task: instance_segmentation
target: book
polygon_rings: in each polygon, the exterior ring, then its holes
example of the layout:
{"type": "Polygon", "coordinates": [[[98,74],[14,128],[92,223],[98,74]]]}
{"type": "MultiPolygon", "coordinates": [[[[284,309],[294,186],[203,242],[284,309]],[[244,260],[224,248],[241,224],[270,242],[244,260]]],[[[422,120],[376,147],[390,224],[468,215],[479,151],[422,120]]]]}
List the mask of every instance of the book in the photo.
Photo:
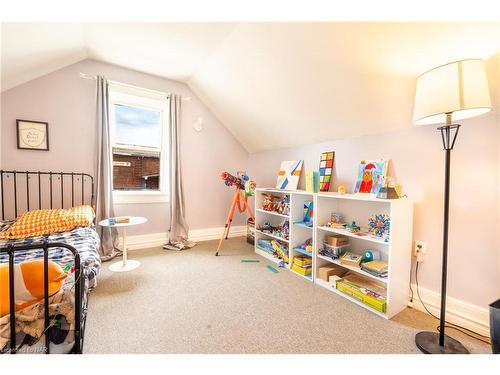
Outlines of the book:
{"type": "Polygon", "coordinates": [[[359,267],[361,262],[363,258],[363,256],[356,254],[353,253],[348,251],[343,254],[340,258],[341,263],[344,264],[356,267],[359,267]]]}
{"type": "Polygon", "coordinates": [[[387,272],[388,270],[388,263],[382,260],[375,260],[363,263],[362,267],[366,269],[371,271],[380,273],[387,272]]]}

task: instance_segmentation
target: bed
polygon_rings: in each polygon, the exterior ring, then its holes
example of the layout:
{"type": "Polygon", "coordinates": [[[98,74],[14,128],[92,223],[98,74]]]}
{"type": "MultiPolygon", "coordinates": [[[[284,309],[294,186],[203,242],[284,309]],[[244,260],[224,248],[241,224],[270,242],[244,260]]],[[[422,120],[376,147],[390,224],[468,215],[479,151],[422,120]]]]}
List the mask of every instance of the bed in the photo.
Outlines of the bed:
{"type": "MultiPolygon", "coordinates": [[[[50,234],[19,239],[0,240],[0,267],[8,268],[8,304],[7,313],[0,317],[0,352],[13,354],[18,353],[81,353],[83,348],[88,294],[96,285],[101,262],[99,255],[100,240],[93,225],[50,234]],[[19,283],[19,274],[24,277],[22,270],[26,264],[36,264],[43,268],[40,286],[42,298],[25,305],[17,305],[16,296],[21,285],[26,288],[25,281],[19,283]],[[66,274],[57,293],[48,293],[52,286],[51,274],[54,264],[66,274]]],[[[75,207],[79,205],[92,205],[94,200],[94,186],[92,176],[84,173],[0,171],[1,205],[1,221],[16,218],[21,214],[35,210],[75,207]]]]}

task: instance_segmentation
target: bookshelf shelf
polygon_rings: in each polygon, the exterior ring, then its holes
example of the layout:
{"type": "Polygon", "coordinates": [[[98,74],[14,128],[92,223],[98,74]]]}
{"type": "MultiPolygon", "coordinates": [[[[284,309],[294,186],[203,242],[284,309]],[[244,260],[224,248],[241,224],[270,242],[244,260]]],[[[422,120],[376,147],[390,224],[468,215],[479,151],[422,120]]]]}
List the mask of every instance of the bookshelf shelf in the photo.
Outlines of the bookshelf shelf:
{"type": "Polygon", "coordinates": [[[317,254],[316,256],[320,259],[322,259],[333,264],[340,266],[354,272],[358,273],[363,276],[377,281],[381,283],[387,284],[387,278],[381,278],[364,271],[361,268],[352,266],[346,264],[342,264],[340,260],[335,260],[331,258],[317,254]]]}
{"type": "Polygon", "coordinates": [[[388,245],[390,241],[386,242],[384,240],[371,236],[369,233],[365,232],[359,232],[357,233],[362,233],[365,235],[359,235],[355,233],[352,233],[344,229],[340,229],[323,226],[316,227],[320,230],[329,232],[346,236],[348,237],[357,239],[381,244],[388,245]]]}
{"type": "Polygon", "coordinates": [[[260,208],[257,208],[256,211],[260,213],[267,214],[280,217],[283,218],[289,219],[289,215],[280,214],[280,213],[272,211],[268,211],[260,208]]]}
{"type": "Polygon", "coordinates": [[[274,263],[280,262],[273,255],[260,249],[257,245],[258,240],[264,238],[272,238],[286,242],[290,260],[287,268],[295,274],[348,300],[379,316],[389,319],[404,309],[408,301],[408,286],[410,279],[413,203],[407,198],[384,200],[368,195],[341,194],[328,192],[312,193],[304,191],[285,191],[257,188],[255,195],[255,207],[262,207],[263,194],[270,193],[278,195],[288,194],[290,198],[290,215],[277,214],[260,209],[256,209],[256,224],[262,224],[266,221],[271,221],[273,225],[289,219],[290,224],[289,241],[257,230],[255,252],[274,263]],[[339,291],[324,280],[319,278],[319,268],[332,264],[340,266],[369,280],[374,280],[386,288],[387,296],[386,300],[387,306],[386,313],[382,313],[339,291]],[[319,254],[318,250],[327,236],[333,234],[346,235],[350,240],[350,252],[362,255],[367,250],[376,250],[382,259],[388,263],[388,277],[381,278],[364,271],[357,267],[347,265],[319,254]],[[351,233],[344,229],[325,227],[333,212],[342,214],[346,222],[356,221],[363,229],[371,215],[383,213],[391,217],[391,234],[388,242],[370,235],[362,236],[351,233]],[[309,276],[301,275],[291,269],[293,256],[312,256],[313,273],[309,276]],[[305,202],[313,202],[314,208],[313,227],[308,227],[303,224],[304,206],[305,202]],[[308,239],[312,239],[313,253],[309,253],[298,247],[308,239]]]}

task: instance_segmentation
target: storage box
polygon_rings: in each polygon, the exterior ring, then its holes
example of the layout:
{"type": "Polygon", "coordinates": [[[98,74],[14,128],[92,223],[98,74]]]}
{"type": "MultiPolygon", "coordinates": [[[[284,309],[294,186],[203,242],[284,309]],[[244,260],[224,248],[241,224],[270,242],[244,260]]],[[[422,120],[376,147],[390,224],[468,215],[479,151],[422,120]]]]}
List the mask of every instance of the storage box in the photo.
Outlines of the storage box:
{"type": "Polygon", "coordinates": [[[342,276],[347,271],[344,268],[336,265],[333,265],[329,266],[321,267],[319,268],[318,277],[321,279],[327,282],[329,281],[330,276],[336,275],[338,276],[342,276]]]}
{"type": "Polygon", "coordinates": [[[341,235],[328,235],[330,236],[326,236],[326,241],[328,244],[328,245],[337,247],[347,245],[349,241],[348,238],[348,237],[341,235]]]}
{"type": "Polygon", "coordinates": [[[342,276],[337,275],[333,275],[329,277],[329,283],[333,288],[337,288],[336,287],[337,280],[338,281],[342,279],[342,276]]]}
{"type": "Polygon", "coordinates": [[[312,261],[311,257],[303,256],[295,256],[293,259],[293,263],[298,265],[299,266],[304,267],[308,266],[312,266],[312,261]]]}
{"type": "Polygon", "coordinates": [[[305,276],[310,275],[312,271],[312,267],[302,267],[294,263],[293,265],[292,263],[291,269],[300,274],[305,276]]]}
{"type": "Polygon", "coordinates": [[[385,313],[386,311],[386,300],[381,297],[376,297],[369,294],[365,294],[362,289],[358,289],[352,285],[346,283],[342,280],[336,282],[336,286],[337,290],[347,295],[380,312],[385,313]]]}

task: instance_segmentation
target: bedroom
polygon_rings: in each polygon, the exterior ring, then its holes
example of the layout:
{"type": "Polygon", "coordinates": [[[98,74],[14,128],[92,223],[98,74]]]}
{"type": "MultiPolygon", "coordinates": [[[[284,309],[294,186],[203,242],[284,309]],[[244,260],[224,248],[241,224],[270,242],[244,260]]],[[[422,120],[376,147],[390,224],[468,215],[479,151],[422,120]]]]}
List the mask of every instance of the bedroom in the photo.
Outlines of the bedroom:
{"type": "Polygon", "coordinates": [[[376,19],[333,19],[327,23],[299,17],[270,22],[233,16],[223,23],[216,16],[194,22],[153,22],[139,16],[120,23],[94,18],[64,22],[34,17],[25,23],[1,20],[1,80],[0,177],[2,226],[0,347],[6,353],[161,354],[410,354],[429,352],[488,354],[498,349],[500,281],[498,172],[499,168],[500,22],[491,20],[460,22],[380,22],[376,19]],[[437,342],[445,330],[446,345],[437,342]]]}

